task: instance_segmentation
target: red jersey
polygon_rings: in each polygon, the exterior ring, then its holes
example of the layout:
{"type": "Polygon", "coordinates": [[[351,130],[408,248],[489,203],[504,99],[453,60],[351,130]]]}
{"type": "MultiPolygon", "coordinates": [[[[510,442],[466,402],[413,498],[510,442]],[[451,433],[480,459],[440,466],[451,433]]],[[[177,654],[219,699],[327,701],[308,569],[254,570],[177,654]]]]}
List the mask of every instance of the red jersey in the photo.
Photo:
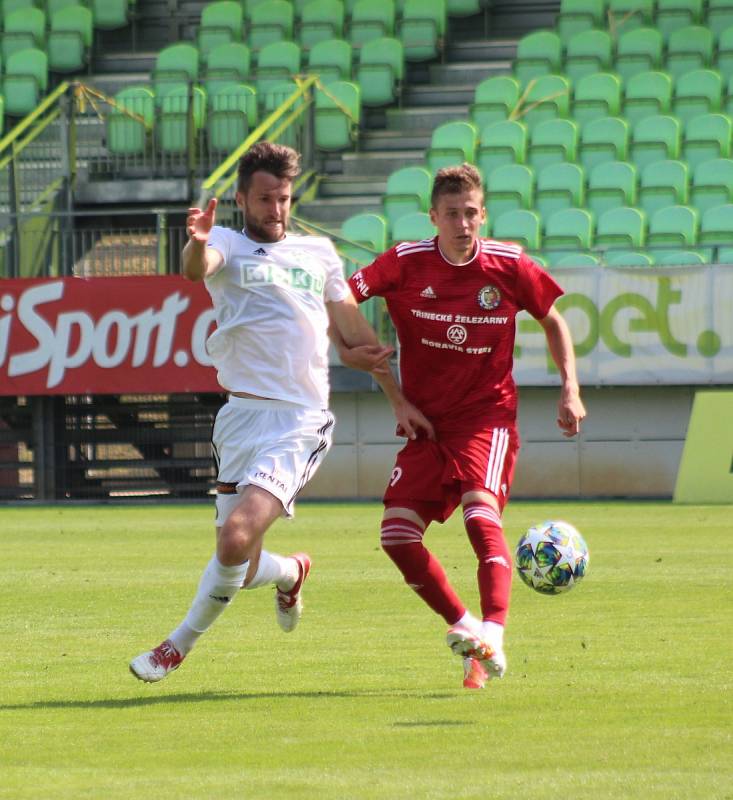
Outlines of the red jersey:
{"type": "Polygon", "coordinates": [[[526,256],[518,245],[486,239],[478,239],[476,256],[466,264],[456,265],[445,259],[439,249],[436,238],[400,243],[351,276],[349,283],[359,303],[375,295],[384,297],[400,341],[400,367],[403,392],[442,432],[513,424],[516,417],[517,395],[512,375],[516,314],[524,309],[537,319],[545,317],[562,290],[546,271],[526,256]]]}

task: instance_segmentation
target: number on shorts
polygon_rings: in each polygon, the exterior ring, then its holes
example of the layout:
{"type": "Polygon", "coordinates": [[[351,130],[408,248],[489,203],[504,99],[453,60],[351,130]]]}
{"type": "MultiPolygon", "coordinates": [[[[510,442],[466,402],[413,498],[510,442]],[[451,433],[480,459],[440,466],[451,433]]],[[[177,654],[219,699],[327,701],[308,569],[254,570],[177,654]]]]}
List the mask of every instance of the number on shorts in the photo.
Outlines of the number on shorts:
{"type": "Polygon", "coordinates": [[[403,471],[401,467],[395,467],[391,473],[391,477],[389,482],[390,486],[394,486],[400,479],[402,475],[403,471]]]}

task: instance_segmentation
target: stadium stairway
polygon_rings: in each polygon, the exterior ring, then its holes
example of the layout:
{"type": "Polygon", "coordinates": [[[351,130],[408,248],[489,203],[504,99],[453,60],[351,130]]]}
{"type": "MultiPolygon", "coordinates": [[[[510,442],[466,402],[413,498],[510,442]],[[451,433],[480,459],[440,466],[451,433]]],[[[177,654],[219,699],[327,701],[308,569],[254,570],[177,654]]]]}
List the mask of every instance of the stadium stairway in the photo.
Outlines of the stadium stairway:
{"type": "Polygon", "coordinates": [[[515,0],[492,3],[486,34],[477,38],[476,32],[484,30],[484,17],[451,18],[444,62],[408,63],[400,107],[364,109],[364,121],[357,151],[329,154],[323,157],[321,167],[322,179],[317,198],[299,206],[299,216],[335,228],[350,216],[360,213],[380,213],[388,176],[399,167],[423,165],[433,130],[443,122],[468,118],[469,106],[473,100],[475,85],[488,76],[510,73],[518,40],[528,32],[553,25],[560,2],[515,0]],[[520,5],[525,13],[518,13],[520,5]]]}

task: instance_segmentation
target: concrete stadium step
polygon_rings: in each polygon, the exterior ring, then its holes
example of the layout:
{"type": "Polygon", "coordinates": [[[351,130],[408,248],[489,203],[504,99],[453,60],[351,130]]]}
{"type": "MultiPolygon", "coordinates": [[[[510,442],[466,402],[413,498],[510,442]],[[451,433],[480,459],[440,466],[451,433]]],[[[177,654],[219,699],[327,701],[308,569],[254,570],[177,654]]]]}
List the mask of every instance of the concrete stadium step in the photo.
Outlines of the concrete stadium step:
{"type": "Polygon", "coordinates": [[[121,72],[117,73],[103,74],[96,73],[83,82],[111,97],[121,90],[134,86],[142,85],[146,85],[150,83],[150,74],[147,72],[121,72]]]}
{"type": "Polygon", "coordinates": [[[406,87],[403,98],[403,106],[413,108],[441,105],[453,105],[464,108],[473,101],[475,87],[475,83],[460,85],[431,85],[406,87]]]}
{"type": "Polygon", "coordinates": [[[371,131],[366,132],[359,138],[359,149],[363,152],[378,152],[396,150],[424,150],[430,143],[432,129],[428,128],[413,131],[393,130],[371,131]]]}
{"type": "Polygon", "coordinates": [[[451,64],[435,64],[430,66],[431,84],[443,85],[447,84],[454,85],[476,85],[486,78],[496,75],[507,74],[511,73],[511,61],[495,61],[468,62],[451,64]]]}
{"type": "Polygon", "coordinates": [[[99,54],[94,58],[94,70],[96,74],[121,73],[139,73],[145,71],[150,74],[154,68],[158,52],[151,50],[142,52],[110,52],[99,54]]]}
{"type": "Polygon", "coordinates": [[[386,190],[386,180],[381,179],[370,175],[354,176],[335,175],[324,179],[319,183],[319,197],[324,198],[338,197],[345,198],[356,196],[381,196],[386,190]]]}
{"type": "Polygon", "coordinates": [[[386,179],[387,176],[397,169],[404,166],[424,166],[424,151],[406,150],[395,150],[365,153],[345,153],[342,157],[342,171],[344,175],[357,176],[368,174],[386,179]]]}
{"type": "Polygon", "coordinates": [[[515,58],[518,39],[514,38],[502,39],[484,38],[460,41],[452,41],[447,44],[446,59],[449,63],[499,61],[510,62],[515,58]]]}
{"type": "Polygon", "coordinates": [[[439,106],[428,106],[412,108],[389,109],[386,114],[386,125],[389,130],[407,131],[411,133],[415,131],[432,131],[441,124],[458,119],[467,119],[467,112],[465,106],[461,108],[451,105],[441,105],[439,106]]]}
{"type": "Polygon", "coordinates": [[[373,195],[324,198],[319,198],[311,202],[299,204],[298,215],[303,219],[336,227],[352,215],[363,213],[382,213],[382,198],[381,194],[373,195]]]}

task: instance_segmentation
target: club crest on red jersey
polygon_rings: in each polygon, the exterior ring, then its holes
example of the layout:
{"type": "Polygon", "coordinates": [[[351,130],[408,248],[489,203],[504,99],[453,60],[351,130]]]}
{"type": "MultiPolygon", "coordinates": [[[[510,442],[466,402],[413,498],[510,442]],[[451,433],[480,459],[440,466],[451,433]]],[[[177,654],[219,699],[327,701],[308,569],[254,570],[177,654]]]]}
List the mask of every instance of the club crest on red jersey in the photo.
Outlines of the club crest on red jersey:
{"type": "Polygon", "coordinates": [[[478,303],[480,307],[486,310],[491,310],[495,309],[499,306],[501,299],[501,295],[499,291],[495,286],[488,285],[481,288],[478,294],[478,303]]]}

